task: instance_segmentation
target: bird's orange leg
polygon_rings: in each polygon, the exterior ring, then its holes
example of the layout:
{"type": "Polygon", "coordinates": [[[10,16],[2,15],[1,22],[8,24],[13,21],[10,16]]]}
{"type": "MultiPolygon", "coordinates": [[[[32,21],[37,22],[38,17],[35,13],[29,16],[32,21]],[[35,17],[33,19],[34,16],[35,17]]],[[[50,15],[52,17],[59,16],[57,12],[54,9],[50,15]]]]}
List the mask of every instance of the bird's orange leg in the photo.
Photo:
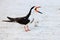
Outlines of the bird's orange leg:
{"type": "Polygon", "coordinates": [[[28,26],[27,24],[25,27],[24,25],[24,28],[26,32],[30,31],[29,27],[28,26]]]}

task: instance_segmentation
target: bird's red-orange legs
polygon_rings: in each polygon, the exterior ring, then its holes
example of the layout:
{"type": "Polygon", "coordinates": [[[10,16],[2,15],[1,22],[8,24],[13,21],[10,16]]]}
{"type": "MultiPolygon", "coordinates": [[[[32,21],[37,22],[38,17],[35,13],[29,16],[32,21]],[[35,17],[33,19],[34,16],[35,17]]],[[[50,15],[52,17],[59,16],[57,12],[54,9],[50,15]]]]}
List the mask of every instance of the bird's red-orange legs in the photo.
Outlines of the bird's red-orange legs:
{"type": "Polygon", "coordinates": [[[26,32],[30,31],[29,27],[28,26],[27,24],[25,27],[24,25],[24,28],[26,32]]]}

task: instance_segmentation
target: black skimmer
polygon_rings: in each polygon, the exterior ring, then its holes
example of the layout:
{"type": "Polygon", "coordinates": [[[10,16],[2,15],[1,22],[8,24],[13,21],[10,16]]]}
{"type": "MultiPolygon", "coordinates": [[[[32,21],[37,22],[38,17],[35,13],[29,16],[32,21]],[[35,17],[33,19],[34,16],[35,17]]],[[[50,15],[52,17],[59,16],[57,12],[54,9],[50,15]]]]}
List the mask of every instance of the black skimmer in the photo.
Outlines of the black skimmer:
{"type": "Polygon", "coordinates": [[[34,10],[37,12],[43,14],[36,9],[41,8],[38,6],[39,7],[34,6],[32,7],[31,8],[29,12],[26,16],[17,18],[6,17],[10,20],[2,20],[5,22],[16,22],[20,24],[24,24],[25,25],[24,28],[26,32],[29,31],[31,30],[29,29],[27,24],[30,22],[29,17],[31,14],[32,9],[35,8],[34,10]]]}

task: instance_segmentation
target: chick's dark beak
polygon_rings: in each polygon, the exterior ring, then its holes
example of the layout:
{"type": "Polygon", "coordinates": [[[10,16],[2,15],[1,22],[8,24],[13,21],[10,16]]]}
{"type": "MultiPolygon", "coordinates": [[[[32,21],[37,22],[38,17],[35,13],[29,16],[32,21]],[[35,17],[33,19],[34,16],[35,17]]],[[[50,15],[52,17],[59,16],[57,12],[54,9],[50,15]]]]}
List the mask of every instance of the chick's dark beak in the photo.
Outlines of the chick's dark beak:
{"type": "Polygon", "coordinates": [[[35,11],[41,14],[44,14],[42,12],[38,11],[38,8],[42,8],[39,6],[35,8],[35,11]]]}
{"type": "Polygon", "coordinates": [[[38,11],[38,13],[43,14],[42,12],[38,11]]]}

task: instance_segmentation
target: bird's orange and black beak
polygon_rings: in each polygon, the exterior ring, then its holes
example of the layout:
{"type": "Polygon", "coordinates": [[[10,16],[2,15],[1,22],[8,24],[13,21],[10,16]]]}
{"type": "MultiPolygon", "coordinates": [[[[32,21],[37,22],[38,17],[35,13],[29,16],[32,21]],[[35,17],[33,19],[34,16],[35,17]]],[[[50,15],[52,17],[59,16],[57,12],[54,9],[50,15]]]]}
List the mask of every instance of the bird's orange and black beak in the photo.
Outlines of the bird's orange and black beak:
{"type": "Polygon", "coordinates": [[[37,9],[42,7],[39,6],[35,7],[35,11],[41,14],[44,14],[42,12],[38,11],[39,10],[37,9]]]}

